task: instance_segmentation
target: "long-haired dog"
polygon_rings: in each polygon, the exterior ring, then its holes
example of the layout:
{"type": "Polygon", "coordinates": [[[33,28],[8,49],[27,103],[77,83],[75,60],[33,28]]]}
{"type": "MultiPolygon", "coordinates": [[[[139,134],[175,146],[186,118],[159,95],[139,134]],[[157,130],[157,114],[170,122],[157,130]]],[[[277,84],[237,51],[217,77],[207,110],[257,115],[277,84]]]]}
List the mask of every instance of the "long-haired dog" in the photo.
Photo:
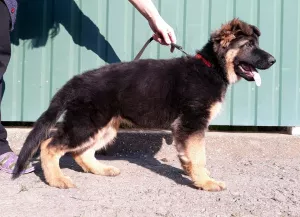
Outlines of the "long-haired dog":
{"type": "Polygon", "coordinates": [[[41,148],[41,165],[48,184],[59,188],[70,188],[75,186],[69,177],[64,176],[59,165],[60,158],[69,151],[84,171],[99,175],[115,176],[120,173],[120,169],[100,163],[95,157],[95,152],[111,143],[116,136],[120,123],[125,120],[134,124],[139,127],[154,128],[170,128],[182,167],[191,178],[196,187],[210,191],[219,191],[225,188],[225,184],[210,177],[206,167],[205,141],[204,136],[210,122],[219,112],[228,86],[235,83],[243,78],[249,81],[255,81],[260,86],[260,77],[256,69],[266,70],[275,63],[275,58],[265,51],[259,48],[258,40],[261,33],[258,28],[238,19],[234,19],[211,34],[210,38],[201,50],[197,51],[195,55],[163,60],[145,59],[108,65],[73,77],[54,96],[48,108],[39,118],[27,138],[17,161],[13,178],[18,177],[29,160],[39,147],[41,148]],[[64,117],[61,125],[57,129],[52,137],[47,138],[49,131],[64,112],[64,117]]]}

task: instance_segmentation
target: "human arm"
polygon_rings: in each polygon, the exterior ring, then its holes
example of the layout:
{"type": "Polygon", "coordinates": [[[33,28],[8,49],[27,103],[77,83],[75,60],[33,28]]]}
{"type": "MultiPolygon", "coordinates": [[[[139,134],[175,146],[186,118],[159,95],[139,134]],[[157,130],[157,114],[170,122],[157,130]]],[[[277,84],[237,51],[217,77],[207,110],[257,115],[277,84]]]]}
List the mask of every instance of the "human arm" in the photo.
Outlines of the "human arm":
{"type": "Polygon", "coordinates": [[[176,37],[173,28],[168,25],[162,18],[151,0],[129,0],[130,3],[146,18],[154,34],[153,38],[161,44],[165,45],[169,45],[172,43],[176,43],[176,37]]]}

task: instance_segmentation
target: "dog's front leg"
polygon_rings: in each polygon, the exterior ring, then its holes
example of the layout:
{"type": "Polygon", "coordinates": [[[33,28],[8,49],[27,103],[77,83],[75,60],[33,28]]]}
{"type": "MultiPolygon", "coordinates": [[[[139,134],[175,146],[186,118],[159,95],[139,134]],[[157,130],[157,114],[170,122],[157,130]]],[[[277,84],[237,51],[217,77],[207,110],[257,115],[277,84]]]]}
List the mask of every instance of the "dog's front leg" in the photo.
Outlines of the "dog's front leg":
{"type": "Polygon", "coordinates": [[[206,154],[204,136],[204,132],[195,132],[188,135],[181,135],[179,139],[175,134],[174,140],[176,147],[178,151],[178,155],[182,166],[186,173],[191,177],[193,182],[195,186],[201,189],[209,191],[220,191],[225,189],[225,183],[215,180],[210,177],[206,168],[206,154]]]}

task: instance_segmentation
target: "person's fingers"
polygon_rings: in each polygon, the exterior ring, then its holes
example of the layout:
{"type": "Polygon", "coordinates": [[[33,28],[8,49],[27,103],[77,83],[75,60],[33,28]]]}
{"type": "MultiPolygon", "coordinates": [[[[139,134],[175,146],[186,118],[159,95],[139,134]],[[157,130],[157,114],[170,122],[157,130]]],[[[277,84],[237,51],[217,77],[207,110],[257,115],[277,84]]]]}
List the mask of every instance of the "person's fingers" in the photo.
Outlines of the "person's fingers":
{"type": "Polygon", "coordinates": [[[164,41],[162,37],[157,33],[153,35],[153,39],[159,43],[163,45],[167,45],[164,41]]]}
{"type": "MultiPolygon", "coordinates": [[[[176,37],[173,29],[171,28],[170,27],[168,34],[172,43],[176,44],[176,37]]],[[[171,46],[170,52],[173,53],[175,48],[174,46],[171,46]]]]}
{"type": "Polygon", "coordinates": [[[157,34],[154,33],[153,36],[152,36],[155,41],[158,41],[158,37],[159,38],[157,34]]]}
{"type": "Polygon", "coordinates": [[[153,37],[154,40],[160,43],[161,43],[161,41],[160,37],[156,34],[154,34],[153,37]]]}
{"type": "MultiPolygon", "coordinates": [[[[173,28],[168,25],[164,20],[160,19],[156,20],[150,20],[149,23],[150,26],[153,32],[154,32],[153,39],[163,45],[169,45],[172,43],[176,43],[176,37],[173,28]]],[[[171,51],[175,50],[171,48],[171,51]]]]}
{"type": "Polygon", "coordinates": [[[165,43],[168,45],[172,44],[171,43],[171,41],[167,30],[163,30],[165,31],[161,31],[161,34],[165,43]]]}
{"type": "Polygon", "coordinates": [[[170,27],[168,34],[170,39],[172,43],[176,43],[176,37],[173,29],[171,28],[170,27]]]}

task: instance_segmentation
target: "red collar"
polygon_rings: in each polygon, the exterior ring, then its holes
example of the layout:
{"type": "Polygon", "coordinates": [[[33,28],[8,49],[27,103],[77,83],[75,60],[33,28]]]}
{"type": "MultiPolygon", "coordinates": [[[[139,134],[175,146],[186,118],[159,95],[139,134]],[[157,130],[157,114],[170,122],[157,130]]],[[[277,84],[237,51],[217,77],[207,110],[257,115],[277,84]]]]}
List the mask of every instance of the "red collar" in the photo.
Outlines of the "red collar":
{"type": "Polygon", "coordinates": [[[211,67],[212,65],[209,61],[205,59],[202,55],[198,53],[197,55],[196,53],[195,57],[198,59],[201,59],[206,66],[211,67]]]}

